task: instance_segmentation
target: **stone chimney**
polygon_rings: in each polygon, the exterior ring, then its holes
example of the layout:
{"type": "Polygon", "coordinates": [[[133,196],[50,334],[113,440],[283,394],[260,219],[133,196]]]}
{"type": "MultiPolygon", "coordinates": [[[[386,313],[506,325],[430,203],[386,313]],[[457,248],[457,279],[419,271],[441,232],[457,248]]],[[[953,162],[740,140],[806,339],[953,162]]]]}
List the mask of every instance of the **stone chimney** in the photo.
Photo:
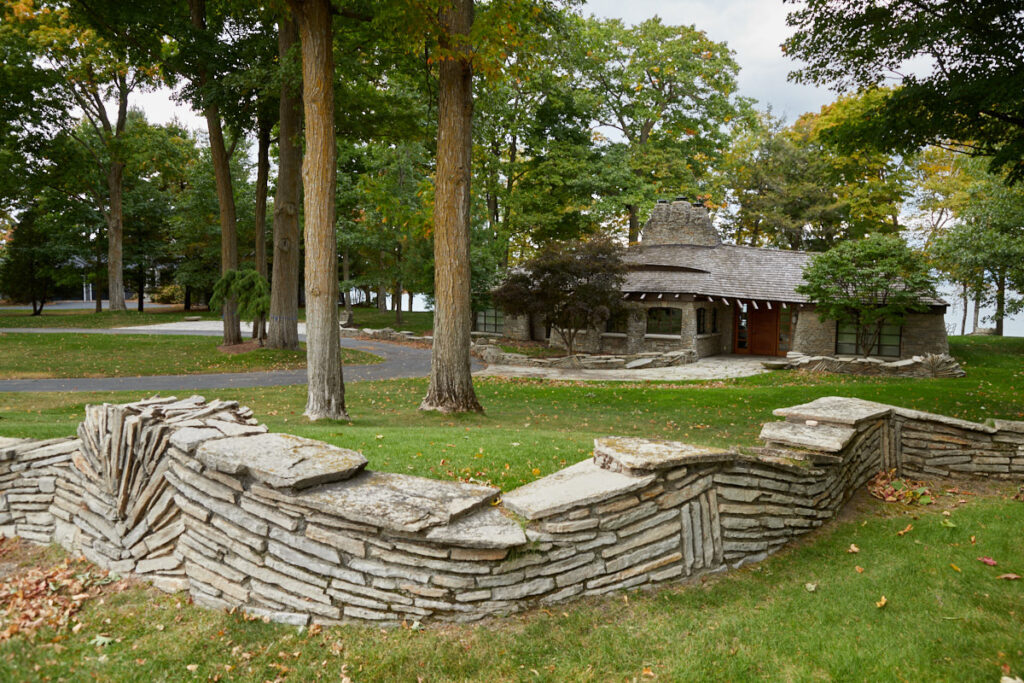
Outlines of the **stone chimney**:
{"type": "Polygon", "coordinates": [[[653,209],[650,218],[643,228],[641,243],[645,245],[682,244],[716,247],[723,243],[713,225],[707,210],[701,202],[689,202],[686,197],[678,197],[673,201],[659,200],[653,209]]]}

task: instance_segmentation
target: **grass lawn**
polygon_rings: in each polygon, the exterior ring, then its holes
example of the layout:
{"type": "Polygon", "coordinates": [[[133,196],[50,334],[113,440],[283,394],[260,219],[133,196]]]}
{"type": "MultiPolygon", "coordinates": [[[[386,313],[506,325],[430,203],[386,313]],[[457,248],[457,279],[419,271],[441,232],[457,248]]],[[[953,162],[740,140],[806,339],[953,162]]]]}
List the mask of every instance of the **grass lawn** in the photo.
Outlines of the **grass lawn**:
{"type": "Polygon", "coordinates": [[[79,310],[49,310],[45,308],[40,316],[32,316],[28,311],[0,310],[0,328],[22,328],[37,327],[60,328],[107,328],[180,322],[186,317],[198,316],[205,320],[221,320],[220,314],[208,311],[157,310],[140,313],[134,310],[123,312],[113,312],[105,310],[100,313],[85,309],[79,310]]]}
{"type": "MultiPolygon", "coordinates": [[[[352,383],[345,388],[351,422],[309,421],[302,417],[306,398],[304,386],[255,388],[203,392],[208,397],[234,398],[251,407],[272,431],[292,433],[363,451],[373,469],[449,479],[473,479],[509,490],[590,456],[594,437],[612,435],[666,438],[707,445],[754,445],[763,422],[774,420],[772,410],[829,395],[853,396],[973,420],[990,418],[1024,420],[1024,338],[952,338],[953,353],[964,362],[969,376],[957,379],[903,380],[780,372],[733,380],[683,383],[596,383],[490,378],[476,380],[476,390],[486,414],[450,416],[419,412],[418,404],[426,392],[426,379],[352,383]]],[[[87,403],[123,402],[148,396],[150,392],[33,394],[0,394],[0,435],[45,438],[72,435],[87,403]]]]}
{"type": "Polygon", "coordinates": [[[191,606],[182,598],[135,586],[86,601],[75,629],[41,630],[31,642],[23,633],[0,645],[0,680],[163,680],[542,681],[823,680],[998,681],[1000,676],[1024,674],[1024,581],[998,580],[1002,573],[1024,574],[1024,504],[1002,496],[940,495],[940,504],[952,508],[950,516],[862,499],[852,521],[831,525],[759,564],[693,583],[569,603],[475,626],[431,626],[421,630],[344,626],[304,631],[191,606]],[[999,564],[990,568],[976,558],[991,557],[999,564]],[[861,549],[856,555],[847,552],[852,543],[861,549]]]}
{"type": "MultiPolygon", "coordinates": [[[[236,372],[304,368],[306,360],[304,346],[297,351],[258,349],[243,353],[231,354],[218,351],[219,337],[147,335],[59,334],[4,333],[0,330],[0,379],[25,378],[106,377],[236,372]]],[[[352,349],[342,349],[343,362],[347,364],[365,364],[381,362],[378,356],[352,349]]]]}
{"type": "Polygon", "coordinates": [[[401,331],[410,331],[420,336],[432,334],[433,324],[433,312],[402,312],[402,323],[396,323],[394,311],[380,311],[375,308],[354,307],[353,312],[353,324],[359,328],[371,328],[378,329],[388,327],[401,331]]]}

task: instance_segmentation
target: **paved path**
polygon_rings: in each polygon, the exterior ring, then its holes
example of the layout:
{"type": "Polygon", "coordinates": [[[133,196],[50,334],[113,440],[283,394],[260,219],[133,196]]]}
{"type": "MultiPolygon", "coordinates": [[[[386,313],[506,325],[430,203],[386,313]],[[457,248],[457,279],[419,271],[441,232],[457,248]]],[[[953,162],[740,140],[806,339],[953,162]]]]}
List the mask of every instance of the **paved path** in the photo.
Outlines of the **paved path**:
{"type": "MultiPolygon", "coordinates": [[[[134,391],[138,390],[158,392],[245,387],[293,385],[306,383],[306,369],[280,371],[182,375],[164,375],[133,377],[0,380],[0,392],[41,392],[134,391]]],[[[371,365],[345,365],[344,376],[346,382],[365,381],[426,376],[430,369],[431,350],[407,345],[348,338],[341,338],[341,347],[360,350],[382,357],[385,361],[371,365]]],[[[0,328],[0,333],[68,333],[117,335],[136,334],[220,336],[221,331],[206,329],[189,329],[174,323],[174,329],[167,329],[168,325],[105,329],[71,328],[0,328]]],[[[475,362],[474,369],[482,367],[475,362]]],[[[300,340],[304,340],[304,334],[300,334],[300,340]]]]}

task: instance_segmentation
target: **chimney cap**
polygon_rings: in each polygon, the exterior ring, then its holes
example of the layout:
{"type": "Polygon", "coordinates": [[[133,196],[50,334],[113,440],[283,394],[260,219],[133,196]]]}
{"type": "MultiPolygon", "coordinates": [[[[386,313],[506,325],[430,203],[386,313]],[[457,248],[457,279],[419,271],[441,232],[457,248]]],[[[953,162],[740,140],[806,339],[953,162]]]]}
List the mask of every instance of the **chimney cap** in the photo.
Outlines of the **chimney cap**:
{"type": "Polygon", "coordinates": [[[699,201],[694,201],[696,202],[692,202],[692,206],[695,207],[704,207],[704,203],[699,201]]]}
{"type": "Polygon", "coordinates": [[[685,195],[680,195],[675,198],[675,202],[676,201],[684,202],[689,200],[688,199],[685,195]]]}
{"type": "Polygon", "coordinates": [[[667,204],[670,202],[666,199],[658,199],[657,202],[657,204],[667,204]]]}

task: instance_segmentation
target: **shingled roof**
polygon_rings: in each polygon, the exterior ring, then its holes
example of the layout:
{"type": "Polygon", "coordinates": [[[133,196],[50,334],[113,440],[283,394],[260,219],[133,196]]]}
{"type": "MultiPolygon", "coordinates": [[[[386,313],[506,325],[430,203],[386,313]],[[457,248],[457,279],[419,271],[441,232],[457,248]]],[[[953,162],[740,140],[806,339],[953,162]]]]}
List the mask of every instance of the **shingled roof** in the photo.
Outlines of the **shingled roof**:
{"type": "Polygon", "coordinates": [[[795,292],[795,288],[802,280],[802,269],[813,253],[727,245],[714,247],[678,244],[662,244],[646,246],[642,244],[628,249],[624,259],[630,268],[622,289],[624,293],[684,293],[731,299],[760,300],[800,303],[807,302],[807,297],[795,292]]]}
{"type": "MultiPolygon", "coordinates": [[[[703,206],[680,199],[674,202],[658,202],[644,230],[643,241],[627,249],[624,260],[630,269],[621,291],[625,294],[689,294],[723,299],[806,303],[810,299],[794,290],[803,280],[803,268],[815,254],[807,252],[722,244],[703,206]]],[[[946,306],[946,302],[935,297],[925,300],[930,306],[946,306]]]]}

